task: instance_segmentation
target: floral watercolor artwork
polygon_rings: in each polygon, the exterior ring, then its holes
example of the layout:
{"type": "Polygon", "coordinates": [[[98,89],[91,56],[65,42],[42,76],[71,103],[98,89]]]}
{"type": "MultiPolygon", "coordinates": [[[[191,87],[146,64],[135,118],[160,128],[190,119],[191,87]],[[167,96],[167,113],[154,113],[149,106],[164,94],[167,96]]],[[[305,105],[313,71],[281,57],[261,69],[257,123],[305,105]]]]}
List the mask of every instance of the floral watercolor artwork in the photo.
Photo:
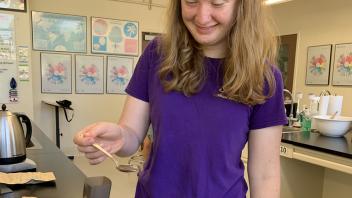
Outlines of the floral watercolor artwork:
{"type": "Polygon", "coordinates": [[[104,57],[100,56],[89,56],[77,55],[76,58],[76,93],[103,93],[104,91],[104,70],[103,72],[104,64],[104,57]]]}
{"type": "Polygon", "coordinates": [[[308,47],[307,63],[306,76],[306,84],[309,85],[328,85],[329,83],[330,65],[331,51],[332,45],[323,45],[319,46],[314,46],[308,47]]]}
{"type": "Polygon", "coordinates": [[[127,78],[126,78],[129,72],[126,66],[125,65],[121,65],[119,66],[113,66],[110,71],[110,76],[112,83],[116,84],[117,85],[122,87],[126,85],[129,79],[127,78]]]}
{"type": "Polygon", "coordinates": [[[108,57],[107,81],[107,93],[116,93],[125,94],[125,91],[124,91],[128,84],[132,75],[132,70],[133,60],[132,58],[120,57],[108,57]]]}
{"type": "Polygon", "coordinates": [[[47,71],[45,76],[47,79],[47,81],[53,84],[63,84],[66,79],[67,79],[66,74],[66,68],[63,62],[58,62],[54,63],[48,63],[46,72],[47,71]]]}
{"type": "Polygon", "coordinates": [[[57,54],[45,53],[41,53],[41,70],[42,92],[45,93],[72,93],[71,86],[71,55],[65,54],[57,54]]]}
{"type": "Polygon", "coordinates": [[[352,75],[352,52],[348,53],[350,54],[344,55],[340,55],[340,56],[337,62],[337,69],[340,74],[340,75],[344,76],[349,77],[352,75]]]}
{"type": "Polygon", "coordinates": [[[79,75],[80,81],[87,85],[92,85],[96,84],[99,79],[98,75],[97,66],[93,64],[89,64],[87,65],[83,65],[81,66],[79,75]]]}
{"type": "Polygon", "coordinates": [[[323,75],[323,74],[326,70],[327,65],[326,58],[323,54],[321,54],[316,57],[317,56],[313,56],[311,59],[309,68],[312,75],[317,75],[315,76],[323,75]]]}
{"type": "Polygon", "coordinates": [[[335,59],[334,68],[333,81],[333,85],[352,85],[352,44],[339,44],[335,46],[335,59]]]}

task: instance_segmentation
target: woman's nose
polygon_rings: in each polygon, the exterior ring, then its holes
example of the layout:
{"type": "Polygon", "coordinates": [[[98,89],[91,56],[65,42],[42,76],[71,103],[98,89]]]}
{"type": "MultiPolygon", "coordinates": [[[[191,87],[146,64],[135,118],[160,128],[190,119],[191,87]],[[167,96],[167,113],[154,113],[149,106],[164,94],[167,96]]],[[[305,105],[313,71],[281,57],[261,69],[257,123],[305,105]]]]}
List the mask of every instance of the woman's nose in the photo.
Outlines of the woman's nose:
{"type": "Polygon", "coordinates": [[[211,19],[211,7],[205,3],[201,3],[198,8],[197,11],[195,19],[196,23],[200,25],[206,25],[211,19]]]}

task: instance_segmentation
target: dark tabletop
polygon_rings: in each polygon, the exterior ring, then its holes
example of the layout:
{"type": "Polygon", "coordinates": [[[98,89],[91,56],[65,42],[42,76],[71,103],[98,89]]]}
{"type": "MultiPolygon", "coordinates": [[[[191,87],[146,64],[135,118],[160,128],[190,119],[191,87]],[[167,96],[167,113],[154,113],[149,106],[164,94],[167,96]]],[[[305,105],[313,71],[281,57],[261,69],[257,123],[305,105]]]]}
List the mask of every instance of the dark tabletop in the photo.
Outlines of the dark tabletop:
{"type": "Polygon", "coordinates": [[[327,153],[335,155],[352,159],[352,132],[347,133],[344,137],[338,137],[340,138],[333,137],[329,137],[321,135],[317,132],[296,132],[294,133],[290,133],[282,134],[282,138],[281,142],[299,146],[310,149],[327,153]]]}
{"type": "Polygon", "coordinates": [[[37,172],[54,172],[56,179],[56,181],[52,183],[41,184],[31,185],[25,185],[9,186],[15,192],[2,195],[0,197],[8,198],[16,197],[29,196],[41,198],[63,198],[67,197],[72,198],[83,198],[83,192],[84,182],[86,177],[73,163],[68,157],[64,155],[46,135],[32,122],[33,134],[35,138],[41,145],[42,149],[27,149],[27,157],[32,160],[37,164],[37,172]]]}

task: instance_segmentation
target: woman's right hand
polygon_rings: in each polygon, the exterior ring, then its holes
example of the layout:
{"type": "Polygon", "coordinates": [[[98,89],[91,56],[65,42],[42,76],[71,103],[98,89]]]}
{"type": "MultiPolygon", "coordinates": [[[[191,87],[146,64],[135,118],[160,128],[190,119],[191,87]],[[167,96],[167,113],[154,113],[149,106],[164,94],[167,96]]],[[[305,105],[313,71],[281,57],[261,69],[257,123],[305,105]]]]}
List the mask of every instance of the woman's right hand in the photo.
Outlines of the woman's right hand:
{"type": "Polygon", "coordinates": [[[73,141],[77,145],[80,152],[84,153],[88,160],[90,164],[98,164],[105,160],[106,156],[99,150],[92,146],[92,144],[97,143],[107,151],[113,154],[117,152],[122,148],[125,143],[121,128],[118,124],[106,122],[100,122],[88,126],[84,128],[76,134],[73,141]]]}

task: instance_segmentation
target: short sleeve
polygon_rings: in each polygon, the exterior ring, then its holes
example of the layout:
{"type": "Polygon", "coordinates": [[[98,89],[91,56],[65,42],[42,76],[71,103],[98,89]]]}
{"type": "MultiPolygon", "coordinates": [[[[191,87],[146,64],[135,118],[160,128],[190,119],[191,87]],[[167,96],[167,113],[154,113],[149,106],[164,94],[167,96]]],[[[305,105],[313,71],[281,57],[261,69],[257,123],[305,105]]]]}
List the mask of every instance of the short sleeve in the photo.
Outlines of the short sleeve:
{"type": "Polygon", "coordinates": [[[155,39],[148,44],[143,53],[140,57],[136,65],[135,69],[127,87],[125,91],[129,95],[149,103],[149,101],[148,84],[150,76],[150,71],[151,65],[154,61],[153,62],[154,55],[156,51],[157,44],[157,40],[155,39]]]}
{"type": "MultiPolygon", "coordinates": [[[[250,117],[250,122],[249,126],[250,130],[259,129],[274,126],[287,124],[287,120],[285,112],[284,104],[283,87],[283,82],[282,78],[281,73],[277,68],[273,68],[276,84],[276,88],[273,96],[266,100],[266,102],[262,104],[255,105],[252,110],[250,117]]],[[[267,91],[267,86],[266,89],[267,91]]]]}

